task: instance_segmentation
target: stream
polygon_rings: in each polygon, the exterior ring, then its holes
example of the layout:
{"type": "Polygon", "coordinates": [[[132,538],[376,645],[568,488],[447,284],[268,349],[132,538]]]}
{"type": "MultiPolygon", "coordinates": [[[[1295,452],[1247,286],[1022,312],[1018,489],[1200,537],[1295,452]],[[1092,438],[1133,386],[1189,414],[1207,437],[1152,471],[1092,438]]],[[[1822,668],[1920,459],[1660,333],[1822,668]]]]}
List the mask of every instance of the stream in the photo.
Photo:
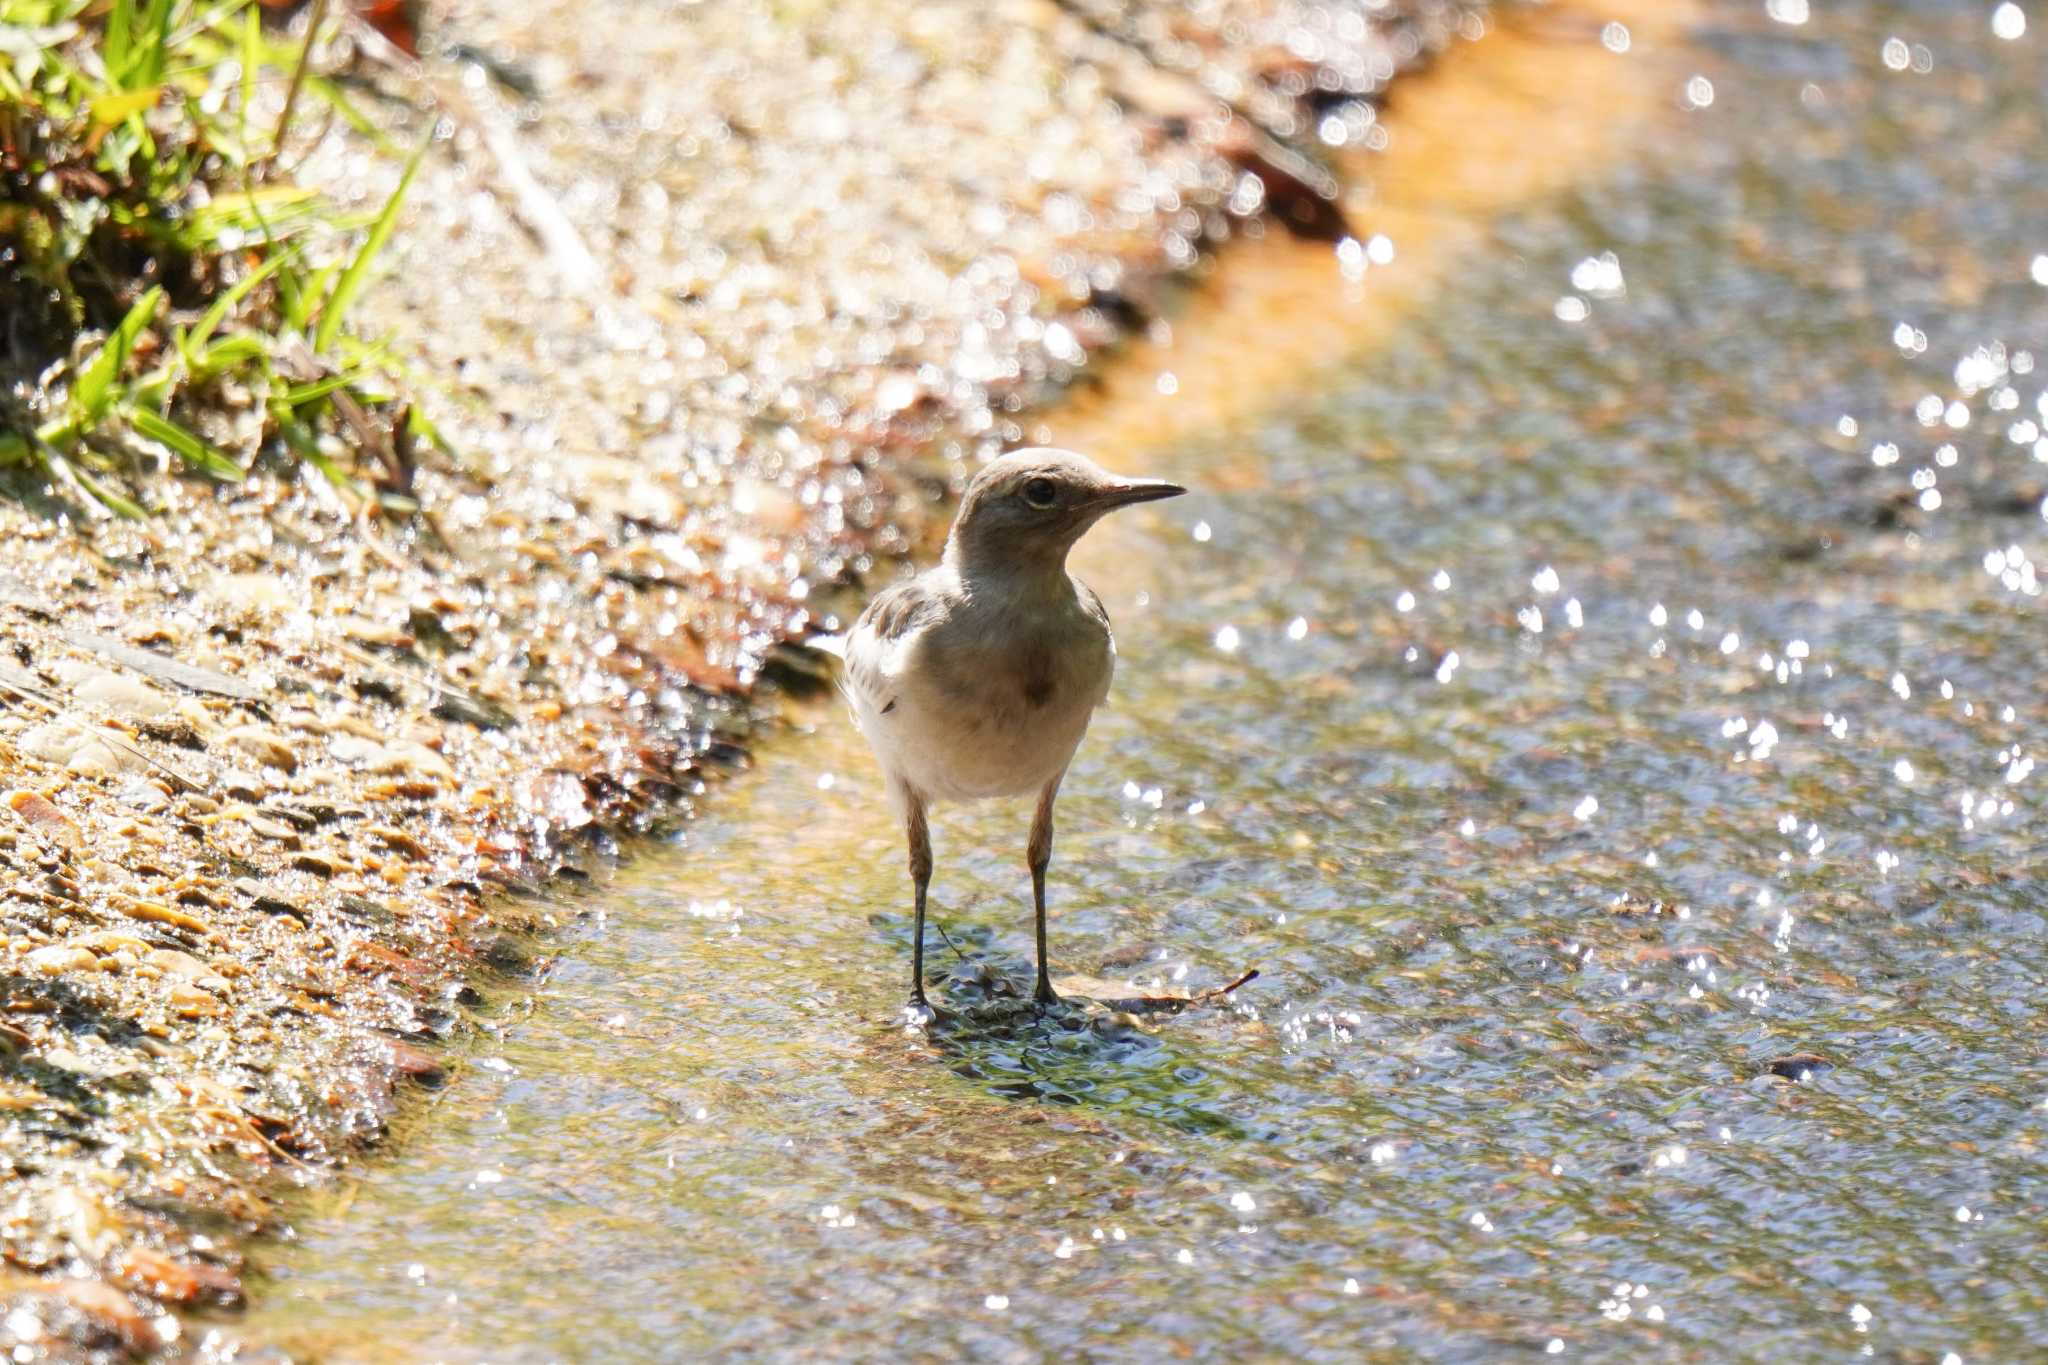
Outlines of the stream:
{"type": "MultiPolygon", "coordinates": [[[[1262,973],[1227,999],[1171,1015],[1012,1011],[997,996],[1031,986],[1026,806],[944,808],[936,820],[932,970],[971,1023],[942,1038],[905,1030],[910,901],[901,840],[862,742],[835,707],[767,744],[680,837],[554,910],[568,924],[544,978],[498,991],[488,1030],[390,1151],[303,1205],[234,1334],[334,1360],[1500,1358],[2022,1360],[2047,1342],[2048,872],[2041,555],[2048,559],[2048,9],[2038,4],[1708,4],[1671,65],[1656,133],[1567,188],[1494,217],[1420,308],[1365,347],[1160,448],[1133,439],[1107,462],[1197,489],[1104,526],[1074,559],[1116,620],[1122,668],[1065,787],[1050,882],[1054,969],[1187,990],[1262,973]]],[[[1329,260],[1329,309],[1368,309],[1380,262],[1365,252],[1329,260]]],[[[1614,62],[1652,60],[1608,30],[1614,62]]]]}

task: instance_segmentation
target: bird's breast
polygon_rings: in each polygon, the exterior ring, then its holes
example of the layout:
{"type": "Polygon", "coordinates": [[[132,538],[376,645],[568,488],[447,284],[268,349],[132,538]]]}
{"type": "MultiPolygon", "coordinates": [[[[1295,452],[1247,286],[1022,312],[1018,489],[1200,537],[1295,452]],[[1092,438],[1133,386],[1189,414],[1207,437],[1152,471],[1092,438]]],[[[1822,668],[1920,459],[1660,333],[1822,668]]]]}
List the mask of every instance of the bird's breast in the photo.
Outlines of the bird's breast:
{"type": "Polygon", "coordinates": [[[903,673],[899,707],[885,719],[900,737],[906,776],[930,795],[957,799],[1022,793],[1037,790],[1066,767],[1085,732],[1093,711],[1106,696],[1115,661],[1107,629],[1090,617],[1076,621],[959,622],[956,628],[926,632],[903,673]]]}

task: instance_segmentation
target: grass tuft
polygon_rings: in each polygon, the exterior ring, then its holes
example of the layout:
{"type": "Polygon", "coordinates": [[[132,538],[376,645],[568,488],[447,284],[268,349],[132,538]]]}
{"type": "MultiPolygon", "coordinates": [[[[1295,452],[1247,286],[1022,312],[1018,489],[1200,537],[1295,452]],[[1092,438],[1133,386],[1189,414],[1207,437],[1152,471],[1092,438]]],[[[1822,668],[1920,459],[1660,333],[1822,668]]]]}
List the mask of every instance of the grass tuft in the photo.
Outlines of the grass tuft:
{"type": "Polygon", "coordinates": [[[314,5],[299,37],[269,28],[256,0],[0,0],[0,466],[22,466],[87,494],[118,516],[146,515],[148,476],[165,469],[233,484],[263,460],[287,467],[304,458],[338,484],[375,505],[409,506],[403,495],[385,496],[372,455],[355,465],[336,451],[408,441],[420,419],[394,392],[389,355],[349,334],[348,315],[369,281],[426,147],[415,153],[395,194],[368,223],[283,171],[284,145],[312,110],[360,121],[335,83],[310,72],[324,6],[314,5]],[[287,85],[308,95],[289,119],[257,105],[287,85]]]}

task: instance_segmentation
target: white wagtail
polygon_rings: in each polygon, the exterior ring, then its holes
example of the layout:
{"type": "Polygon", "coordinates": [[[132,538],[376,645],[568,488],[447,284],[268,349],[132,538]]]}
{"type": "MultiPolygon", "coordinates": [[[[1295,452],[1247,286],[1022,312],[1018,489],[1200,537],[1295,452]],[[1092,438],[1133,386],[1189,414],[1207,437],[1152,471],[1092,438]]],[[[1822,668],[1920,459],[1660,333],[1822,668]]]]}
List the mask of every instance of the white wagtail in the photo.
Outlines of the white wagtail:
{"type": "Polygon", "coordinates": [[[878,757],[892,801],[906,823],[914,891],[913,1006],[924,1018],[932,1015],[923,980],[924,921],[932,858],[926,811],[932,803],[1034,793],[1038,797],[1028,846],[1036,919],[1038,1005],[1057,1004],[1047,968],[1045,882],[1056,793],[1094,710],[1107,696],[1117,655],[1108,617],[1098,595],[1066,572],[1068,551],[1101,516],[1119,507],[1183,494],[1184,487],[1160,480],[1120,478],[1071,451],[1035,447],[1003,455],[980,470],[969,485],[938,565],[879,594],[859,617],[845,645],[844,685],[856,722],[878,757]]]}

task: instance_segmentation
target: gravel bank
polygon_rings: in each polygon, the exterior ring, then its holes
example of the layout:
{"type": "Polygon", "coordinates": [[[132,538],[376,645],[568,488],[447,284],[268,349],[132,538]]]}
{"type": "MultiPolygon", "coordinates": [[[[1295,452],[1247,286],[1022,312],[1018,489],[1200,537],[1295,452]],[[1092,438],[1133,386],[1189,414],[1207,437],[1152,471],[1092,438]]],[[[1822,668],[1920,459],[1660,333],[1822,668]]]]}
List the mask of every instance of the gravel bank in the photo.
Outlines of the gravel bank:
{"type": "MultiPolygon", "coordinates": [[[[264,472],[233,491],[166,481],[154,521],[114,523],[58,500],[0,503],[0,928],[0,1109],[14,1181],[0,1243],[14,1279],[0,1340],[67,1353],[195,1350],[176,1308],[237,1301],[246,1239],[277,1225],[268,1198],[376,1139],[408,1084],[439,1081],[435,1043],[461,1027],[489,971],[516,971],[537,906],[500,893],[611,851],[615,837],[681,817],[742,751],[765,681],[802,686],[808,665],[785,644],[833,621],[877,568],[915,544],[978,456],[1031,436],[1030,411],[1122,335],[1157,324],[1164,288],[1222,240],[1284,218],[1305,233],[1335,232],[1311,150],[1322,140],[1375,141],[1373,100],[1395,74],[1474,27],[1448,3],[970,4],[454,4],[431,13],[423,62],[366,49],[329,53],[396,140],[440,130],[370,316],[396,335],[456,452],[395,452],[424,512],[409,526],[369,521],[317,476],[264,472]]],[[[396,169],[359,134],[339,128],[309,151],[302,177],[372,203],[396,169]]]]}

